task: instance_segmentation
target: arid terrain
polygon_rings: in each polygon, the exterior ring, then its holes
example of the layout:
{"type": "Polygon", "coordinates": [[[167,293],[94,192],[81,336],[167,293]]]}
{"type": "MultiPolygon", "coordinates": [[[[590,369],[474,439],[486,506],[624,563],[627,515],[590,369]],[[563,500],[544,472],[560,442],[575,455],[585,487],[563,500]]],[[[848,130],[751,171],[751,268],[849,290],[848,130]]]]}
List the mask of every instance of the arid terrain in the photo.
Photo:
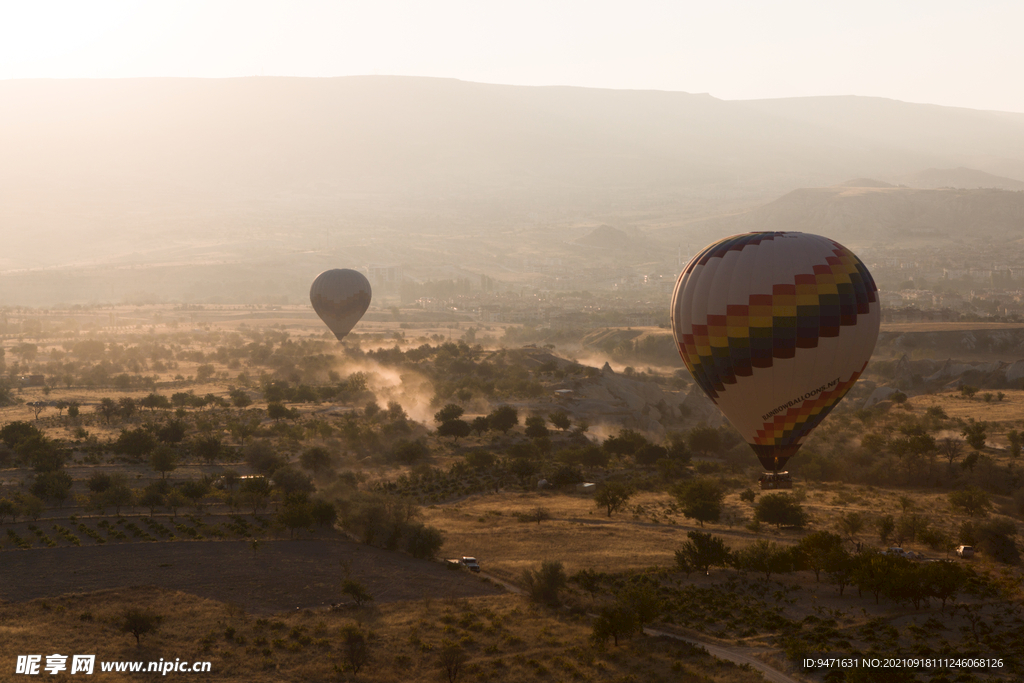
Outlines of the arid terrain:
{"type": "MultiPolygon", "coordinates": [[[[355,675],[355,643],[368,643],[370,658],[357,675],[366,680],[429,680],[445,670],[445,651],[477,680],[577,679],[618,680],[642,670],[650,681],[751,676],[669,639],[639,635],[640,626],[752,654],[798,680],[827,680],[797,663],[812,652],[1003,657],[1004,666],[981,671],[916,671],[914,680],[1013,680],[1021,675],[1022,610],[1017,529],[1022,513],[1018,435],[1024,424],[1024,392],[1008,372],[1016,357],[980,352],[930,373],[898,344],[883,345],[862,381],[791,462],[797,484],[782,497],[798,517],[776,520],[764,504],[773,493],[757,489],[757,463],[675,368],[645,363],[632,330],[609,330],[559,345],[507,345],[503,326],[452,327],[370,320],[341,346],[303,312],[133,310],[110,312],[46,318],[46,332],[3,339],[7,403],[0,411],[0,599],[0,650],[27,653],[49,632],[55,649],[92,647],[107,657],[210,659],[217,680],[288,680],[355,675]],[[158,630],[136,639],[119,631],[128,609],[144,607],[161,617],[158,630]],[[702,568],[685,548],[701,539],[718,539],[729,552],[702,568]],[[688,486],[710,482],[719,501],[711,513],[693,509],[688,486]],[[480,559],[481,576],[442,562],[465,554],[480,559]],[[947,591],[930,575],[954,571],[956,584],[947,591]],[[978,548],[973,559],[958,558],[953,548],[964,543],[978,548]],[[883,553],[892,545],[919,556],[911,561],[883,553]],[[815,541],[839,554],[817,561],[815,541]],[[872,580],[875,567],[905,584],[872,580]],[[502,408],[516,412],[515,422],[501,429],[502,408]]],[[[983,326],[885,330],[913,340],[918,353],[931,334],[982,334],[983,326]]]]}

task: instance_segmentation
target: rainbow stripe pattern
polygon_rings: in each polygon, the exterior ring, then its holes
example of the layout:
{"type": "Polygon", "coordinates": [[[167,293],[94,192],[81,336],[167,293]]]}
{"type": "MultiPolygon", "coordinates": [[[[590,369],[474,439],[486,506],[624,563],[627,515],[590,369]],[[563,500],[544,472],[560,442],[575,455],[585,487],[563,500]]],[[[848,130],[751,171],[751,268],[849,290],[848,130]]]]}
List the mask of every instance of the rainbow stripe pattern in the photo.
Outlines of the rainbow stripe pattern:
{"type": "MultiPolygon", "coordinates": [[[[683,335],[678,348],[685,364],[699,385],[713,401],[727,384],[735,384],[737,376],[751,376],[755,368],[770,368],[774,359],[794,358],[797,349],[816,348],[821,337],[838,337],[841,327],[856,325],[858,315],[869,313],[869,304],[878,302],[877,288],[868,270],[856,256],[836,242],[831,255],[809,272],[798,274],[789,282],[773,285],[771,294],[750,294],[746,304],[728,305],[724,314],[708,314],[706,324],[693,324],[692,333],[683,335]]],[[[775,233],[754,233],[729,238],[709,247],[689,264],[683,276],[712,259],[774,238],[775,233]]]]}

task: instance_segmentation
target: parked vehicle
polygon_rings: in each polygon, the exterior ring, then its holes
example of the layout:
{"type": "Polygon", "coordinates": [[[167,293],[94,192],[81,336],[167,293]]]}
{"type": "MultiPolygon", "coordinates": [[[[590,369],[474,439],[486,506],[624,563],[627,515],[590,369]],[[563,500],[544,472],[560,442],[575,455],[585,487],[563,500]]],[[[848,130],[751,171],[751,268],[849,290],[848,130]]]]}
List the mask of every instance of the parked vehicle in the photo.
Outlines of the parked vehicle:
{"type": "Polygon", "coordinates": [[[955,551],[958,557],[965,558],[969,558],[973,556],[974,550],[972,546],[962,545],[956,547],[955,551]]]}
{"type": "Polygon", "coordinates": [[[454,559],[447,559],[446,562],[449,566],[449,568],[465,568],[473,572],[480,572],[480,567],[475,557],[463,556],[462,558],[454,559]]]}

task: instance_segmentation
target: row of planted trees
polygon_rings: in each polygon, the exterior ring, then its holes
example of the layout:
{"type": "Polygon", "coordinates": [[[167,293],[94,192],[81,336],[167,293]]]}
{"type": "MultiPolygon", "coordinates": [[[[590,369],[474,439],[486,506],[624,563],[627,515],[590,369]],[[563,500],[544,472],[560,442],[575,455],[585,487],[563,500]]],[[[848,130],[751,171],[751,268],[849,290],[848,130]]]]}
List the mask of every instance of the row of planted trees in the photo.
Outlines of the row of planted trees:
{"type": "MultiPolygon", "coordinates": [[[[740,549],[730,549],[722,539],[701,531],[690,531],[687,542],[676,552],[676,569],[689,577],[695,571],[710,573],[713,567],[730,567],[743,574],[751,573],[763,578],[761,593],[767,593],[772,576],[799,571],[812,571],[818,581],[824,574],[841,596],[848,587],[856,588],[860,594],[873,596],[877,604],[883,598],[899,605],[912,605],[917,610],[932,600],[939,601],[942,611],[964,593],[987,599],[998,591],[986,577],[961,564],[943,561],[919,563],[902,557],[870,551],[851,553],[846,550],[840,537],[826,531],[806,536],[798,545],[788,547],[763,539],[740,549]]],[[[672,600],[662,572],[615,576],[585,569],[569,578],[560,562],[546,561],[538,568],[524,570],[520,581],[533,601],[552,606],[560,605],[562,592],[571,581],[594,599],[593,639],[602,643],[628,638],[659,618],[671,619],[672,600]]],[[[700,621],[699,615],[688,615],[687,622],[700,621]]]]}
{"type": "Polygon", "coordinates": [[[689,539],[676,553],[677,568],[688,576],[696,570],[709,574],[712,567],[732,567],[742,572],[751,572],[764,576],[767,583],[772,576],[803,570],[812,571],[818,581],[823,573],[841,596],[849,585],[856,587],[859,593],[871,593],[877,601],[882,596],[898,604],[911,603],[917,608],[930,598],[940,600],[943,606],[960,593],[981,585],[975,572],[970,568],[953,561],[935,561],[919,562],[901,556],[868,549],[855,553],[848,552],[841,536],[824,530],[807,535],[796,546],[785,546],[766,539],[760,539],[745,547],[735,550],[729,549],[722,538],[701,531],[692,531],[687,534],[689,539]]]}

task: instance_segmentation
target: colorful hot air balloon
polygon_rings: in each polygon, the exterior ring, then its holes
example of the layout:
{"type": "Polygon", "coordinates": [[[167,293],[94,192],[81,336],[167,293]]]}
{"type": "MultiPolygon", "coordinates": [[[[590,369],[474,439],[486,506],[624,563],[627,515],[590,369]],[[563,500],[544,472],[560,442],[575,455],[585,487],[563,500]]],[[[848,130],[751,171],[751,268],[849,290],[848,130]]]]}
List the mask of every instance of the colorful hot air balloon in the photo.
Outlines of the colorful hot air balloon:
{"type": "Polygon", "coordinates": [[[347,335],[367,310],[371,299],[371,289],[369,281],[359,272],[348,269],[332,269],[320,273],[313,282],[310,291],[310,299],[314,310],[340,341],[347,335]]]}
{"type": "Polygon", "coordinates": [[[876,286],[866,267],[852,252],[829,238],[798,232],[758,232],[732,236],[706,247],[688,263],[677,281],[671,305],[672,331],[680,353],[694,379],[750,445],[766,470],[777,471],[795,454],[806,435],[826,417],[861,375],[874,349],[880,325],[880,306],[876,286]]]}

